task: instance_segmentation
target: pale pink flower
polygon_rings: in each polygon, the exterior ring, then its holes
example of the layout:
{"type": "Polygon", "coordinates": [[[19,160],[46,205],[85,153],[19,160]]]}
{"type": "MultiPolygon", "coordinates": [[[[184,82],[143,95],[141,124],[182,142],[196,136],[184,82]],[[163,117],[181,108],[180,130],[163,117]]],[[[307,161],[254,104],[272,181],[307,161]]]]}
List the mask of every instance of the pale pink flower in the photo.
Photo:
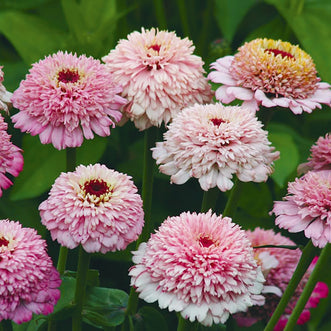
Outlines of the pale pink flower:
{"type": "Polygon", "coordinates": [[[174,217],[168,217],[161,225],[154,235],[153,233],[148,242],[140,245],[137,251],[133,252],[133,260],[135,264],[130,270],[131,284],[139,293],[139,297],[149,303],[157,301],[161,309],[167,308],[171,311],[179,312],[183,317],[192,321],[197,320],[202,324],[208,326],[219,323],[223,323],[228,319],[229,315],[239,311],[244,311],[249,306],[253,305],[259,299],[264,279],[260,269],[257,265],[252,253],[252,248],[248,239],[243,231],[227,217],[218,216],[210,212],[197,214],[186,212],[174,217]]]}
{"type": "Polygon", "coordinates": [[[52,239],[57,241],[62,245],[71,249],[81,244],[85,251],[90,253],[95,252],[105,253],[109,251],[122,250],[126,248],[128,244],[136,240],[141,232],[144,221],[144,216],[141,198],[130,176],[109,169],[104,165],[97,164],[87,166],[79,165],[74,172],[62,173],[55,181],[50,191],[48,199],[41,203],[39,207],[42,222],[51,233],[52,239]]]}
{"type": "Polygon", "coordinates": [[[11,136],[7,132],[8,126],[4,119],[0,114],[0,198],[2,195],[2,189],[6,189],[10,187],[13,183],[10,179],[6,177],[6,172],[13,176],[17,177],[22,170],[24,161],[23,162],[22,150],[16,146],[12,144],[10,140],[11,136]]]}
{"type": "Polygon", "coordinates": [[[326,134],[325,137],[321,137],[317,140],[316,144],[311,147],[311,155],[308,162],[298,165],[298,173],[300,174],[305,173],[311,170],[331,170],[331,138],[330,134],[326,134]]]}
{"type": "Polygon", "coordinates": [[[4,220],[0,220],[0,321],[8,319],[13,321],[18,324],[29,321],[32,317],[32,313],[46,315],[51,313],[60,296],[60,291],[58,288],[61,283],[60,275],[53,266],[51,258],[47,255],[46,248],[46,243],[37,233],[35,229],[29,228],[23,228],[19,222],[4,220]]]}
{"type": "Polygon", "coordinates": [[[216,90],[215,97],[223,103],[229,103],[236,99],[244,100],[243,104],[247,106],[253,111],[258,111],[260,105],[267,107],[280,107],[289,108],[295,114],[300,114],[303,112],[311,113],[315,108],[321,108],[321,104],[325,104],[331,106],[331,92],[329,83],[321,82],[317,74],[315,66],[311,57],[297,46],[280,40],[265,39],[255,39],[246,43],[238,49],[238,53],[233,56],[226,56],[219,59],[215,62],[211,64],[211,68],[216,70],[209,73],[208,78],[212,81],[223,85],[216,90]]]}
{"type": "Polygon", "coordinates": [[[266,181],[268,177],[273,171],[272,164],[279,156],[279,152],[274,152],[267,138],[267,131],[262,130],[262,125],[257,119],[252,112],[247,111],[244,107],[234,106],[224,106],[220,103],[207,105],[196,105],[186,108],[173,119],[164,135],[164,141],[156,143],[156,147],[152,149],[154,158],[159,165],[159,170],[163,173],[171,176],[171,183],[182,184],[192,177],[197,178],[202,189],[206,191],[216,186],[222,191],[230,190],[233,185],[232,178],[234,174],[243,182],[251,181],[258,182],[266,181]]]}
{"type": "Polygon", "coordinates": [[[4,79],[4,75],[2,70],[2,66],[0,66],[0,110],[5,110],[3,111],[8,112],[8,104],[12,103],[11,102],[12,93],[7,91],[5,87],[4,87],[2,83],[4,79]]]}
{"type": "Polygon", "coordinates": [[[122,109],[125,117],[131,119],[139,130],[144,130],[151,126],[160,126],[162,122],[167,123],[183,108],[198,103],[207,103],[211,102],[213,95],[209,84],[204,76],[203,62],[201,58],[193,54],[194,46],[188,38],[182,39],[176,36],[175,32],[161,31],[154,29],[146,30],[142,28],[141,32],[136,31],[129,34],[125,40],[120,40],[115,49],[102,59],[113,76],[115,82],[123,87],[123,95],[130,102],[122,109]]]}
{"type": "Polygon", "coordinates": [[[83,142],[83,138],[93,139],[95,133],[100,136],[110,136],[110,127],[114,127],[121,118],[120,107],[126,103],[125,99],[118,95],[123,89],[114,83],[111,75],[100,61],[84,55],[79,56],[69,53],[60,51],[57,53],[49,56],[33,65],[29,73],[14,93],[12,98],[13,106],[21,110],[12,117],[15,127],[24,132],[28,132],[32,135],[39,135],[40,141],[44,144],[52,143],[56,149],[63,149],[67,147],[79,147],[83,142]]]}
{"type": "Polygon", "coordinates": [[[272,212],[276,215],[275,223],[281,228],[285,228],[290,232],[297,232],[304,231],[306,237],[311,239],[314,245],[321,248],[331,241],[331,170],[323,170],[319,171],[310,171],[302,177],[288,184],[288,194],[284,197],[284,201],[275,201],[272,212]]]}
{"type": "MultiPolygon", "coordinates": [[[[262,292],[265,297],[265,304],[262,306],[251,306],[246,312],[235,314],[234,317],[240,327],[248,327],[260,320],[268,321],[273,313],[281,298],[295,270],[301,256],[301,252],[299,248],[295,250],[280,248],[254,248],[254,255],[260,266],[266,280],[262,292]],[[275,259],[277,264],[265,266],[264,261],[266,254],[275,259]]],[[[254,231],[246,231],[247,236],[251,240],[252,246],[276,245],[295,246],[293,241],[272,230],[265,230],[257,227],[254,231]]],[[[298,324],[306,323],[310,318],[310,308],[316,307],[321,299],[327,297],[328,293],[328,286],[324,283],[318,281],[305,307],[298,320],[298,324]]],[[[309,268],[301,281],[279,321],[275,327],[275,331],[283,330],[291,313],[292,312],[316,262],[316,259],[309,268]]]]}

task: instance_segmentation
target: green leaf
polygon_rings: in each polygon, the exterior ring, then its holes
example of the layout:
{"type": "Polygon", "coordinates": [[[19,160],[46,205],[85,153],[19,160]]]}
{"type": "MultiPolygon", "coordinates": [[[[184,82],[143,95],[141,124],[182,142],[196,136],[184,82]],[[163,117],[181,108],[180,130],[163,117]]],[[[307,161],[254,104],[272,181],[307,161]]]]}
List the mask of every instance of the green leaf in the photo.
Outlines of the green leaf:
{"type": "Polygon", "coordinates": [[[152,307],[148,306],[144,306],[138,311],[138,315],[139,317],[135,326],[135,331],[156,331],[154,330],[163,331],[167,331],[168,329],[166,321],[164,317],[161,313],[161,312],[152,307]]]}
{"type": "Polygon", "coordinates": [[[125,318],[125,311],[128,301],[128,294],[122,290],[98,287],[88,287],[86,295],[85,302],[82,313],[84,322],[93,326],[98,327],[109,327],[116,326],[122,324],[125,318]]]}
{"type": "MultiPolygon", "coordinates": [[[[89,269],[87,275],[87,286],[99,286],[99,279],[100,275],[99,270],[93,269],[89,269]]],[[[73,278],[77,278],[76,277],[77,272],[68,270],[67,269],[64,273],[64,277],[65,276],[73,278]]]]}
{"type": "Polygon", "coordinates": [[[48,25],[48,23],[36,16],[13,10],[11,11],[6,11],[0,12],[0,32],[10,41],[22,58],[27,64],[30,64],[49,54],[65,47],[65,35],[48,25]]]}
{"type": "Polygon", "coordinates": [[[248,12],[257,2],[256,0],[244,0],[246,1],[238,0],[215,0],[215,18],[225,38],[231,43],[238,27],[244,17],[248,12]]]}

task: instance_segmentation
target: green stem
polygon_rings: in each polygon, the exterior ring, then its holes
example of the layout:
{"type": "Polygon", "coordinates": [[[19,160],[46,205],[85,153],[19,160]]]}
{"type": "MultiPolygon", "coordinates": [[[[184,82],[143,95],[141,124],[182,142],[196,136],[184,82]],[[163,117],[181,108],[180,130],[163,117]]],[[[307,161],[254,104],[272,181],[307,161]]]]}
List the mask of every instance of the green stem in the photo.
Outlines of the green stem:
{"type": "Polygon", "coordinates": [[[59,271],[60,275],[63,275],[66,267],[66,264],[68,252],[68,248],[64,247],[65,246],[60,246],[58,261],[57,266],[57,270],[59,271]]]}
{"type": "Polygon", "coordinates": [[[293,275],[280,301],[266,327],[263,331],[273,331],[279,319],[283,313],[287,305],[294,293],[297,287],[316,254],[316,247],[313,245],[311,239],[305,247],[302,252],[299,262],[293,275]]]}
{"type": "Polygon", "coordinates": [[[237,208],[238,203],[240,194],[241,192],[242,182],[237,179],[236,180],[233,187],[231,191],[225,207],[223,212],[223,216],[233,217],[237,208]]]}
{"type": "Polygon", "coordinates": [[[76,283],[76,287],[75,291],[74,304],[76,305],[75,310],[73,314],[72,325],[72,331],[80,331],[82,328],[82,311],[85,294],[86,290],[87,276],[89,268],[90,258],[90,254],[85,251],[81,245],[79,248],[78,266],[77,268],[76,283]]]}
{"type": "Polygon", "coordinates": [[[5,319],[7,320],[2,320],[0,323],[0,331],[12,331],[13,329],[11,320],[5,319]]]}
{"type": "Polygon", "coordinates": [[[178,318],[178,322],[177,331],[193,331],[197,329],[196,323],[191,323],[188,319],[184,319],[180,314],[177,314],[178,318]]]}
{"type": "Polygon", "coordinates": [[[177,3],[179,11],[180,18],[184,36],[188,37],[190,34],[189,24],[188,20],[187,11],[187,7],[185,1],[186,0],[177,0],[177,3]]]}
{"type": "Polygon", "coordinates": [[[312,293],[318,280],[322,274],[323,270],[329,268],[328,260],[331,254],[331,245],[327,244],[323,249],[313,270],[309,278],[293,311],[285,327],[284,331],[288,331],[293,330],[294,326],[295,326],[300,315],[312,293]]]}
{"type": "Polygon", "coordinates": [[[201,212],[204,213],[211,209],[213,210],[215,207],[218,196],[219,195],[219,191],[218,187],[214,187],[214,188],[207,190],[209,191],[204,191],[203,196],[202,204],[201,208],[201,212]]]}
{"type": "Polygon", "coordinates": [[[164,10],[163,0],[154,0],[155,12],[157,21],[160,29],[167,29],[167,22],[165,14],[165,8],[164,10]]]}

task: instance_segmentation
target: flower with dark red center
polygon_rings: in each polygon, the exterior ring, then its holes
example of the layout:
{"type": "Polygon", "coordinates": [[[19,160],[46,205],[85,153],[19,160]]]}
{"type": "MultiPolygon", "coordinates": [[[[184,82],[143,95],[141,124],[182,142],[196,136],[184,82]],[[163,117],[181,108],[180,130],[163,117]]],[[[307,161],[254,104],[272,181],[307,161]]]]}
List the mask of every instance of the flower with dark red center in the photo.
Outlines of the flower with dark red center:
{"type": "Polygon", "coordinates": [[[224,322],[228,319],[229,315],[239,311],[244,311],[258,299],[263,285],[264,278],[252,254],[252,247],[243,230],[227,217],[218,216],[210,212],[197,214],[186,212],[174,217],[167,218],[150,238],[147,243],[142,243],[133,254],[134,266],[130,269],[131,283],[139,294],[139,297],[150,303],[157,301],[160,307],[178,312],[186,319],[192,322],[196,320],[207,326],[224,322]]]}
{"type": "Polygon", "coordinates": [[[203,62],[200,57],[193,55],[194,47],[191,41],[186,38],[181,40],[174,32],[162,31],[153,28],[149,30],[136,31],[128,35],[127,39],[120,40],[116,48],[103,58],[107,68],[112,74],[115,82],[123,87],[122,95],[130,101],[123,109],[123,115],[134,122],[137,129],[144,130],[151,126],[160,126],[163,122],[168,123],[182,108],[198,103],[209,103],[213,96],[210,86],[204,76],[203,62]]]}
{"type": "Polygon", "coordinates": [[[58,177],[53,185],[48,198],[39,207],[42,222],[51,233],[52,239],[57,241],[62,245],[72,249],[81,244],[86,252],[105,252],[125,249],[128,244],[137,239],[141,232],[144,221],[144,214],[142,208],[142,200],[137,193],[137,189],[129,176],[110,169],[103,165],[96,164],[87,166],[78,166],[74,172],[63,173],[58,177]]]}
{"type": "Polygon", "coordinates": [[[330,85],[326,83],[321,83],[314,64],[310,56],[298,47],[287,42],[269,39],[263,39],[256,39],[246,43],[238,49],[238,53],[233,56],[227,56],[219,59],[211,65],[211,68],[216,70],[209,73],[208,77],[212,82],[224,84],[217,89],[215,95],[217,99],[224,103],[229,103],[236,99],[243,100],[243,104],[255,111],[259,110],[259,106],[262,105],[269,108],[278,106],[291,109],[293,113],[298,114],[305,112],[311,113],[314,108],[321,108],[321,104],[325,104],[331,106],[331,94],[330,85]]]}
{"type": "Polygon", "coordinates": [[[95,133],[101,136],[110,136],[110,127],[114,127],[122,116],[120,109],[126,102],[119,94],[123,89],[114,83],[112,76],[98,60],[82,55],[78,57],[74,54],[60,51],[34,64],[29,73],[14,93],[12,99],[14,107],[18,108],[20,111],[12,117],[15,127],[20,129],[24,132],[28,132],[32,135],[39,135],[43,144],[52,143],[56,149],[63,149],[67,147],[79,147],[83,142],[83,138],[92,139],[95,133]]]}
{"type": "Polygon", "coordinates": [[[60,275],[53,266],[51,258],[47,255],[46,246],[46,242],[37,234],[36,230],[29,228],[22,228],[20,223],[7,220],[0,220],[0,322],[7,319],[19,323],[30,321],[33,313],[46,315],[51,313],[60,296],[60,292],[58,288],[61,283],[60,275]]]}

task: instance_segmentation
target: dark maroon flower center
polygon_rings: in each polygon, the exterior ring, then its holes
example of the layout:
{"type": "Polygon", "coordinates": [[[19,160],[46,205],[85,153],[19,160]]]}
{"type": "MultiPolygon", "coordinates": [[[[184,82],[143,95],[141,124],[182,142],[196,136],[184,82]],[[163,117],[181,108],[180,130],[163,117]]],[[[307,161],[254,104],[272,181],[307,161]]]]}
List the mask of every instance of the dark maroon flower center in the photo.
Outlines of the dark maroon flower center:
{"type": "Polygon", "coordinates": [[[272,53],[276,56],[279,55],[281,55],[282,58],[288,57],[289,58],[293,58],[294,60],[294,56],[291,54],[287,52],[277,49],[265,49],[265,52],[272,53]]]}
{"type": "Polygon", "coordinates": [[[228,122],[224,120],[219,118],[213,118],[209,120],[216,126],[218,126],[223,123],[224,123],[228,122]]]}
{"type": "Polygon", "coordinates": [[[76,71],[78,70],[64,69],[58,73],[58,81],[65,83],[74,83],[78,81],[80,77],[78,72],[76,71]]]}
{"type": "Polygon", "coordinates": [[[199,238],[199,242],[202,247],[209,247],[214,244],[214,241],[207,236],[202,236],[199,238]]]}
{"type": "Polygon", "coordinates": [[[90,193],[88,194],[94,195],[98,197],[108,192],[109,190],[108,184],[105,181],[97,179],[94,179],[89,181],[84,184],[84,190],[86,194],[90,193]]]}
{"type": "Polygon", "coordinates": [[[153,51],[159,52],[161,47],[161,45],[155,44],[152,45],[147,48],[151,49],[155,50],[153,51]]]}
{"type": "Polygon", "coordinates": [[[7,247],[9,243],[9,241],[3,237],[0,237],[0,248],[2,246],[6,246],[7,247]]]}

